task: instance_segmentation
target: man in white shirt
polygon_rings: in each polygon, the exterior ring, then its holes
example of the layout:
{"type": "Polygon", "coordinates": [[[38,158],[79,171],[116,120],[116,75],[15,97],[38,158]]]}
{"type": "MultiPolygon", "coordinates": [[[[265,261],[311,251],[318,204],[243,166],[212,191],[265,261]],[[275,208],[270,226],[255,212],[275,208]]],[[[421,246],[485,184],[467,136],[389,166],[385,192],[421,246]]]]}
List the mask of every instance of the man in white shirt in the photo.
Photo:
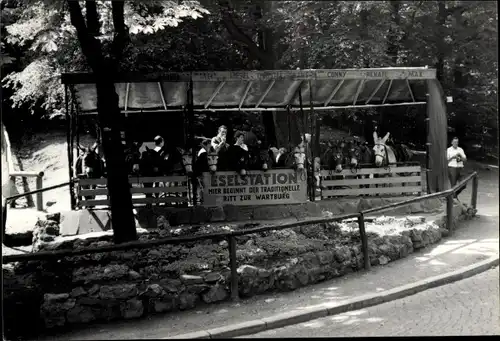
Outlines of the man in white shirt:
{"type": "MultiPolygon", "coordinates": [[[[454,187],[461,179],[461,172],[464,166],[464,162],[467,160],[464,152],[462,148],[458,147],[458,143],[459,141],[457,136],[452,139],[452,146],[447,149],[448,173],[451,187],[454,187]]],[[[464,186],[461,190],[457,191],[455,197],[465,188],[464,186]]]]}

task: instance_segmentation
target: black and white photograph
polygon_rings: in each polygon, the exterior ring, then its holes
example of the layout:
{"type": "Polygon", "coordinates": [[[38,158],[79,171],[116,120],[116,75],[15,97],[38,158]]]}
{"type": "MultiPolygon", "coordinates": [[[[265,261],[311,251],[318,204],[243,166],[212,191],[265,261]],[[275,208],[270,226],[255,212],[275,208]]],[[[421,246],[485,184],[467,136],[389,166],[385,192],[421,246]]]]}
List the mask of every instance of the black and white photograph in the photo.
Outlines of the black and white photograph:
{"type": "Polygon", "coordinates": [[[7,341],[251,338],[317,338],[465,336],[500,335],[498,55],[498,5],[496,1],[291,1],[243,0],[0,0],[0,37],[2,208],[2,335],[7,341]]]}

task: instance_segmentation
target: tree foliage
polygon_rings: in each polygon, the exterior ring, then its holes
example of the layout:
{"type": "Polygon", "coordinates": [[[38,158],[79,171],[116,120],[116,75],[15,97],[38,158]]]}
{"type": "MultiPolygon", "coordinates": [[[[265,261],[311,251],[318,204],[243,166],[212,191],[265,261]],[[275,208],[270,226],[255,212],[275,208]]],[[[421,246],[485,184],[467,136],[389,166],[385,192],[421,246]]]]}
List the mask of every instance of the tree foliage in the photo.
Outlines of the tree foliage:
{"type": "MultiPolygon", "coordinates": [[[[447,95],[455,99],[448,107],[450,125],[463,137],[490,138],[489,144],[496,145],[497,129],[497,10],[495,2],[489,1],[297,1],[201,0],[200,3],[183,1],[180,6],[176,1],[147,2],[143,1],[126,2],[124,14],[130,35],[130,43],[124,53],[121,67],[130,70],[149,72],[197,70],[336,68],[402,66],[427,66],[437,68],[439,79],[447,95]]],[[[8,17],[2,29],[2,57],[3,85],[12,89],[10,100],[13,105],[43,106],[48,114],[61,108],[61,87],[58,75],[61,71],[87,70],[88,66],[79,49],[67,11],[61,11],[61,1],[3,1],[2,19],[8,17]]],[[[111,2],[98,2],[99,18],[99,38],[108,52],[112,36],[111,2]]],[[[414,110],[398,108],[398,115],[406,115],[410,121],[414,115],[414,110]]]]}

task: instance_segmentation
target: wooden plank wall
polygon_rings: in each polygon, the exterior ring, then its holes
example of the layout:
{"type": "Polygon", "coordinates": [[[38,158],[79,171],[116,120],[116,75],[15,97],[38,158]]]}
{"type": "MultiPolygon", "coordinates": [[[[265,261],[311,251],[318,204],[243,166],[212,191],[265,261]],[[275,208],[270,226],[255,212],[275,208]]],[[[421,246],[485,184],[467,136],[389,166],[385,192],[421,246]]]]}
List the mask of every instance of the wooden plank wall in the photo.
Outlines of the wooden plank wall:
{"type": "MultiPolygon", "coordinates": [[[[159,203],[172,204],[187,203],[189,200],[188,178],[185,176],[164,176],[160,177],[130,177],[129,181],[132,186],[130,190],[132,194],[132,202],[134,206],[159,203]],[[159,187],[144,188],[143,183],[160,183],[159,187]],[[159,194],[158,198],[153,197],[149,198],[144,197],[146,193],[149,194],[159,194]],[[165,183],[169,183],[168,187],[164,186],[165,183]]],[[[80,179],[77,186],[78,207],[99,206],[109,206],[108,190],[106,187],[108,180],[104,178],[98,179],[80,179]],[[88,188],[89,185],[95,185],[98,187],[94,189],[88,188]],[[94,196],[94,199],[85,199],[84,196],[94,196]]]]}
{"type": "Polygon", "coordinates": [[[419,195],[425,192],[422,177],[426,175],[421,166],[416,165],[408,166],[404,165],[399,167],[399,165],[388,168],[363,168],[353,171],[346,169],[339,173],[328,170],[322,170],[322,185],[327,188],[321,191],[321,199],[326,199],[336,197],[348,197],[384,195],[388,195],[392,196],[399,195],[419,195]]]}

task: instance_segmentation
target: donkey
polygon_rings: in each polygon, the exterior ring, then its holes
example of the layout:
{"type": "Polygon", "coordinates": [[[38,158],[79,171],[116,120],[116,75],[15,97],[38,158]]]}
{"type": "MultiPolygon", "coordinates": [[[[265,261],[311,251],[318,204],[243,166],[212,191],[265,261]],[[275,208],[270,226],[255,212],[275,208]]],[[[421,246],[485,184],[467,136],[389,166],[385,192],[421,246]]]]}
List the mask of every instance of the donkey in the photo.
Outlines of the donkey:
{"type": "MultiPolygon", "coordinates": [[[[74,173],[77,178],[81,179],[85,178],[90,179],[95,179],[103,177],[105,174],[105,169],[104,162],[97,152],[98,144],[97,142],[90,147],[84,147],[80,145],[78,147],[80,154],[75,162],[74,173]]],[[[90,185],[83,187],[82,185],[82,189],[94,189],[98,186],[94,185],[90,185]]],[[[85,199],[88,200],[94,199],[96,197],[91,195],[92,196],[84,196],[85,199]]]]}
{"type": "MultiPolygon", "coordinates": [[[[391,145],[387,143],[390,135],[389,131],[383,138],[379,138],[376,131],[373,134],[375,144],[373,148],[374,156],[374,162],[376,167],[381,167],[390,168],[390,166],[395,165],[398,161],[403,162],[409,161],[413,157],[413,153],[411,151],[406,145],[400,144],[396,148],[395,144],[391,145]]],[[[403,174],[397,174],[406,176],[410,175],[408,172],[403,174]]],[[[394,176],[391,172],[390,176],[394,176]]]]}

